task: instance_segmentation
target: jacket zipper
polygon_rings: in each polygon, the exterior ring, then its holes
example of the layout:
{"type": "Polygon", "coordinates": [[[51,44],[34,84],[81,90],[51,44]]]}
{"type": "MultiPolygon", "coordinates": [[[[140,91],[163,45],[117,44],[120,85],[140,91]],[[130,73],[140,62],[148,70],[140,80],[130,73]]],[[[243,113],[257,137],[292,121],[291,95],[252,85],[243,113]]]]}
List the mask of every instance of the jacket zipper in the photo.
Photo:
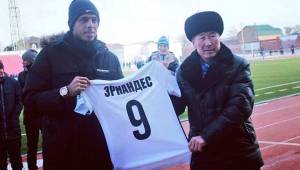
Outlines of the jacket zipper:
{"type": "Polygon", "coordinates": [[[4,133],[4,137],[6,141],[7,139],[7,126],[6,122],[7,124],[6,119],[6,115],[4,101],[4,95],[3,84],[0,85],[0,91],[1,89],[0,93],[1,91],[1,101],[3,116],[4,133]]]}

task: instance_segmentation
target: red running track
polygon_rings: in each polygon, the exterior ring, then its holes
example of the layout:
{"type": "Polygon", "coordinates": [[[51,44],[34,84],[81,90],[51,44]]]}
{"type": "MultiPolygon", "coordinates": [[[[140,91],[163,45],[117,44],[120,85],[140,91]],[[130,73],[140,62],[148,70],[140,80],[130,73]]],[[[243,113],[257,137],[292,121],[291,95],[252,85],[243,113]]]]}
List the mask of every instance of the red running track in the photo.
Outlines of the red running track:
{"type": "MultiPolygon", "coordinates": [[[[300,95],[296,96],[286,97],[267,102],[262,104],[256,105],[252,117],[255,128],[265,164],[261,170],[293,170],[300,169],[300,101],[300,95]]],[[[177,166],[165,169],[168,170],[189,170],[189,165],[177,165],[177,166]]],[[[187,133],[189,129],[187,120],[181,123],[182,124],[186,133],[187,133]]],[[[38,168],[40,170],[43,168],[38,168]]]]}
{"type": "MultiPolygon", "coordinates": [[[[262,170],[295,170],[300,169],[300,102],[300,95],[296,96],[291,96],[278,99],[254,106],[254,111],[252,117],[257,136],[262,154],[265,164],[262,168],[262,170]]],[[[181,165],[175,167],[169,168],[166,170],[188,170],[190,165],[181,165]]],[[[188,122],[186,121],[182,123],[186,133],[188,131],[188,122]]]]}

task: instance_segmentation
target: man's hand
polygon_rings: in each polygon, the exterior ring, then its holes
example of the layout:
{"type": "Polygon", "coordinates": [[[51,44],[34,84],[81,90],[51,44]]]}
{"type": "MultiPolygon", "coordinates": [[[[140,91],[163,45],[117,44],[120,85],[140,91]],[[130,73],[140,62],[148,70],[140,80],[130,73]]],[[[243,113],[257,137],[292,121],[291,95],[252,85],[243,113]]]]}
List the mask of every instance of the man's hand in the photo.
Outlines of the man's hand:
{"type": "Polygon", "coordinates": [[[68,89],[68,96],[72,96],[71,97],[78,95],[80,92],[85,90],[90,84],[90,80],[88,78],[84,77],[76,76],[67,87],[68,89]]]}
{"type": "Polygon", "coordinates": [[[193,137],[192,137],[189,143],[189,148],[191,152],[200,152],[204,149],[203,148],[206,144],[202,137],[200,136],[195,136],[193,137]]]}

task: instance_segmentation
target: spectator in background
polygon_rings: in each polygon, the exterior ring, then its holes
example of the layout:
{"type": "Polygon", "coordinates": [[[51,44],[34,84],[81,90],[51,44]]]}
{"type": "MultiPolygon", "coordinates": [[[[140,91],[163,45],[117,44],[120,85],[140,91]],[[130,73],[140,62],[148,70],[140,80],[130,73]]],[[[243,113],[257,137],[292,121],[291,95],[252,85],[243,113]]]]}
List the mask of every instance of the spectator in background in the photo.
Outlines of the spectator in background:
{"type": "Polygon", "coordinates": [[[142,60],[138,60],[136,63],[136,67],[139,69],[144,65],[144,61],[142,60]]]}
{"type": "Polygon", "coordinates": [[[284,50],[282,46],[281,46],[279,50],[281,55],[285,54],[284,53],[284,50]]]}
{"type": "MultiPolygon", "coordinates": [[[[37,167],[36,163],[37,159],[36,154],[37,156],[37,149],[39,137],[39,135],[41,128],[42,115],[35,108],[35,106],[27,105],[25,103],[23,113],[23,122],[25,126],[27,143],[27,155],[28,169],[31,170],[37,170],[38,167],[37,167]]],[[[23,62],[22,62],[24,70],[23,71],[19,73],[18,78],[21,88],[24,88],[28,72],[33,64],[38,53],[36,50],[30,49],[29,48],[22,56],[22,58],[23,62]]]]}
{"type": "Polygon", "coordinates": [[[8,76],[16,80],[18,79],[18,75],[15,74],[11,74],[8,76]]]}
{"type": "Polygon", "coordinates": [[[85,90],[93,79],[114,80],[123,78],[120,64],[117,57],[113,53],[109,51],[105,44],[97,39],[97,32],[100,20],[98,11],[94,4],[88,0],[73,0],[69,7],[69,16],[68,20],[69,30],[63,37],[55,40],[46,47],[44,47],[37,57],[34,64],[30,69],[27,78],[23,98],[24,96],[24,104],[35,105],[43,115],[43,168],[47,170],[108,170],[113,169],[105,138],[100,124],[95,114],[85,115],[81,115],[75,112],[76,100],[81,91],[85,90]]]}
{"type": "Polygon", "coordinates": [[[8,155],[13,170],[21,170],[23,166],[22,163],[20,151],[21,147],[21,132],[19,122],[19,116],[21,112],[22,108],[21,99],[21,89],[18,82],[14,79],[5,75],[4,70],[4,65],[0,59],[0,170],[7,170],[7,159],[8,155]]]}
{"type": "Polygon", "coordinates": [[[169,51],[169,41],[167,37],[165,36],[163,36],[159,38],[157,45],[158,51],[152,52],[152,53],[148,60],[149,61],[155,60],[160,62],[161,63],[168,69],[174,73],[175,73],[177,68],[178,68],[179,64],[178,60],[173,52],[169,51]]]}
{"type": "Polygon", "coordinates": [[[252,111],[254,103],[254,94],[253,83],[250,76],[250,67],[248,62],[244,59],[233,54],[229,48],[220,42],[220,37],[223,32],[223,21],[221,17],[218,13],[212,11],[198,12],[185,20],[185,32],[188,39],[192,42],[195,49],[186,59],[181,65],[176,74],[180,88],[183,96],[177,100],[173,100],[176,111],[178,115],[184,112],[187,105],[188,109],[188,118],[190,127],[189,138],[189,147],[192,152],[191,165],[191,170],[259,170],[263,163],[251,118],[252,111]]]}
{"type": "Polygon", "coordinates": [[[263,58],[264,56],[264,48],[261,47],[259,53],[260,51],[260,54],[263,58]]]}
{"type": "Polygon", "coordinates": [[[294,45],[291,45],[291,53],[292,55],[296,52],[295,51],[294,45]]]}

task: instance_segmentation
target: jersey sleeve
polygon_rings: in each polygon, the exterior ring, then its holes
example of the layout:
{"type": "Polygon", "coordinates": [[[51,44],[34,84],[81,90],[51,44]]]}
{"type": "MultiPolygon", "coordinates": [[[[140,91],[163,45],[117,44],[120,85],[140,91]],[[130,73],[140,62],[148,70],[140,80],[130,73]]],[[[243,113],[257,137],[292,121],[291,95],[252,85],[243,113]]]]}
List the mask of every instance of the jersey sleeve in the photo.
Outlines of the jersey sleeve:
{"type": "Polygon", "coordinates": [[[157,62],[155,64],[157,68],[155,69],[156,71],[156,76],[157,76],[159,81],[163,84],[164,88],[167,90],[170,95],[175,95],[173,96],[181,97],[181,92],[177,83],[176,78],[174,74],[172,74],[172,72],[166,68],[161,64],[157,62]]]}

